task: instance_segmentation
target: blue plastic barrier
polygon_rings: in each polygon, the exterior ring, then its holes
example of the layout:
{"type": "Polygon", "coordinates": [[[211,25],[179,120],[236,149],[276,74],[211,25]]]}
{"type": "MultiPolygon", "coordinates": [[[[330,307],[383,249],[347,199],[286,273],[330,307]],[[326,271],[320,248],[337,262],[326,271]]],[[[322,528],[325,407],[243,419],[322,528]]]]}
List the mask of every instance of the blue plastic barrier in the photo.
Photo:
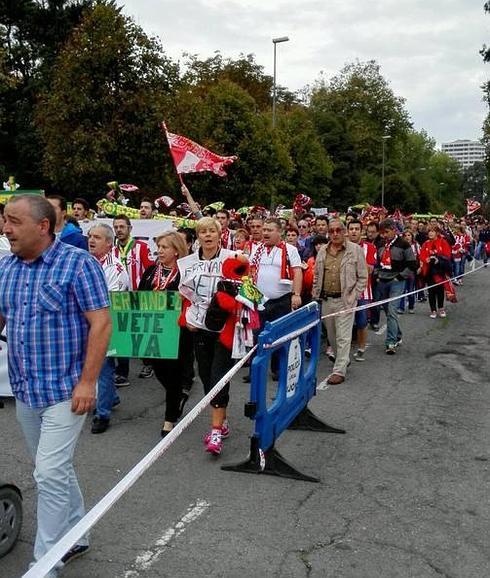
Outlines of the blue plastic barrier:
{"type": "Polygon", "coordinates": [[[284,460],[274,447],[274,443],[286,428],[335,433],[345,433],[345,431],[327,425],[319,420],[308,410],[307,405],[316,392],[316,376],[320,349],[321,325],[319,308],[317,302],[313,302],[273,322],[267,322],[259,336],[257,353],[253,360],[251,368],[251,386],[250,401],[245,407],[245,415],[254,420],[254,430],[251,440],[250,456],[246,461],[236,465],[226,465],[221,469],[254,473],[265,473],[309,481],[319,481],[318,479],[302,474],[284,460]],[[276,395],[272,403],[268,406],[268,372],[273,354],[279,357],[279,378],[276,395]],[[311,351],[309,360],[304,353],[308,347],[311,351]]]}

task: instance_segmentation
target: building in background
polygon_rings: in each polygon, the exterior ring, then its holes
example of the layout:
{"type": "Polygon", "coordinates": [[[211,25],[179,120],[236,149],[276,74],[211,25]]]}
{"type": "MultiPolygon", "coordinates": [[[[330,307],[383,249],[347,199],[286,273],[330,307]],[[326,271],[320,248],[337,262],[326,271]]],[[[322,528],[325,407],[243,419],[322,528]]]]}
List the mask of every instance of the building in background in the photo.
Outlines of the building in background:
{"type": "Polygon", "coordinates": [[[464,170],[470,167],[476,162],[483,162],[485,159],[485,146],[478,141],[464,140],[456,140],[448,143],[442,143],[441,151],[448,155],[461,164],[464,170]]]}

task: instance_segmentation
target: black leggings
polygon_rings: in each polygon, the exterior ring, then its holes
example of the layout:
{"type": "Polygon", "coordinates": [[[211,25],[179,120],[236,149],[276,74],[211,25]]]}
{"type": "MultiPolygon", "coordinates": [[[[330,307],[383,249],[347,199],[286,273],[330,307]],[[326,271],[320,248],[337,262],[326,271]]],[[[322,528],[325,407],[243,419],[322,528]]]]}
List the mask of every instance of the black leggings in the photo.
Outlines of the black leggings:
{"type": "Polygon", "coordinates": [[[445,294],[444,289],[444,285],[441,284],[434,287],[428,288],[428,295],[429,303],[431,311],[435,311],[438,309],[442,309],[444,305],[444,300],[445,294]]]}
{"type": "Polygon", "coordinates": [[[184,385],[186,385],[186,373],[184,369],[189,362],[189,357],[188,353],[192,348],[192,336],[190,332],[187,328],[181,328],[180,332],[179,347],[179,355],[178,359],[155,359],[149,360],[154,370],[156,378],[166,390],[165,421],[176,423],[181,416],[183,396],[182,391],[184,385]]]}
{"type": "MultiPolygon", "coordinates": [[[[203,384],[206,395],[226,373],[233,366],[234,361],[231,357],[231,351],[224,347],[219,340],[219,334],[201,329],[193,333],[195,357],[197,361],[199,376],[203,384]]],[[[226,408],[229,402],[229,382],[212,400],[210,406],[217,408],[226,408]]]]}
{"type": "Polygon", "coordinates": [[[182,388],[182,366],[179,360],[167,359],[152,359],[151,363],[157,379],[166,390],[165,421],[173,423],[177,422],[181,414],[182,388]]]}

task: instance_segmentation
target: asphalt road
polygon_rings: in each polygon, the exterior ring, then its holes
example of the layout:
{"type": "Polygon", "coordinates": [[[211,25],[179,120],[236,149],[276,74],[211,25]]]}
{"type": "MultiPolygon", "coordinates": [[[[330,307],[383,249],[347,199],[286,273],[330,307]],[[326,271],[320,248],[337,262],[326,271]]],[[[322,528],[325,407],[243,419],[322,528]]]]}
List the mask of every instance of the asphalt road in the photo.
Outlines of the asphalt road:
{"type": "MultiPolygon", "coordinates": [[[[219,460],[204,453],[201,439],[209,420],[205,412],[92,530],[90,552],[64,569],[66,578],[246,577],[411,578],[484,578],[490,576],[490,505],[489,494],[490,386],[490,267],[467,277],[456,305],[448,304],[448,319],[430,320],[427,304],[417,304],[416,314],[401,318],[405,341],[394,357],[384,355],[383,336],[370,333],[365,363],[352,363],[345,384],[319,389],[309,408],[328,423],[347,429],[347,435],[286,431],[276,445],[286,459],[303,472],[322,478],[319,484],[221,471],[220,464],[243,460],[248,452],[252,422],[243,416],[243,405],[248,398],[248,388],[239,377],[233,381],[231,411],[232,433],[219,460]]],[[[91,435],[88,421],[77,451],[77,469],[88,507],[96,503],[159,439],[164,392],[154,380],[141,380],[133,375],[131,387],[119,390],[123,401],[115,412],[111,428],[104,435],[91,435]]],[[[31,558],[35,516],[35,495],[31,466],[14,415],[14,405],[10,400],[0,412],[0,475],[16,482],[24,492],[25,520],[20,541],[12,553],[0,561],[1,578],[21,577],[31,558]]],[[[319,383],[328,375],[331,365],[323,354],[319,370],[319,383]]],[[[190,407],[202,396],[198,381],[192,392],[190,407]]]]}

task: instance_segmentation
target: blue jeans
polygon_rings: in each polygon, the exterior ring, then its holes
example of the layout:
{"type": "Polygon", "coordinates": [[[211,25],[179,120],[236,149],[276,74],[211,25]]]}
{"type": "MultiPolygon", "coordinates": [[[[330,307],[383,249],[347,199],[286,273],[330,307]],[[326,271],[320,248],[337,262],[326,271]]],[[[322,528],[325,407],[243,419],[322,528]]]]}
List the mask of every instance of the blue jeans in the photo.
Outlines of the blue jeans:
{"type": "MultiPolygon", "coordinates": [[[[405,311],[405,300],[408,299],[408,309],[413,310],[415,306],[416,294],[412,294],[407,297],[402,297],[398,304],[398,308],[403,311],[405,311]]],[[[404,293],[409,293],[415,290],[415,286],[416,282],[415,276],[406,279],[404,285],[404,293]]]]}
{"type": "Polygon", "coordinates": [[[98,380],[97,389],[96,416],[103,418],[110,419],[112,408],[115,402],[119,401],[119,397],[114,383],[115,371],[115,359],[107,356],[100,372],[98,380]]]}
{"type": "Polygon", "coordinates": [[[480,241],[477,246],[475,252],[475,258],[478,260],[484,260],[482,261],[487,264],[488,258],[486,251],[486,244],[484,241],[480,241]]]}
{"type": "Polygon", "coordinates": [[[453,276],[456,277],[460,276],[460,275],[464,274],[466,255],[464,255],[458,260],[453,260],[453,276]]]}
{"type": "MultiPolygon", "coordinates": [[[[76,445],[87,415],[77,415],[71,411],[71,399],[45,408],[33,409],[17,399],[16,404],[17,419],[23,431],[29,451],[35,462],[34,478],[37,485],[37,530],[34,547],[34,559],[38,560],[75,525],[85,514],[84,502],[73,466],[73,457],[76,445]]],[[[88,545],[88,536],[84,536],[77,544],[88,545]]]]}
{"type": "Polygon", "coordinates": [[[381,300],[391,298],[396,298],[382,306],[386,314],[387,320],[387,329],[385,341],[385,345],[395,345],[402,335],[398,320],[397,308],[399,301],[396,297],[400,297],[404,291],[405,281],[394,280],[386,282],[380,281],[377,283],[376,292],[377,292],[376,299],[381,300]]]}

